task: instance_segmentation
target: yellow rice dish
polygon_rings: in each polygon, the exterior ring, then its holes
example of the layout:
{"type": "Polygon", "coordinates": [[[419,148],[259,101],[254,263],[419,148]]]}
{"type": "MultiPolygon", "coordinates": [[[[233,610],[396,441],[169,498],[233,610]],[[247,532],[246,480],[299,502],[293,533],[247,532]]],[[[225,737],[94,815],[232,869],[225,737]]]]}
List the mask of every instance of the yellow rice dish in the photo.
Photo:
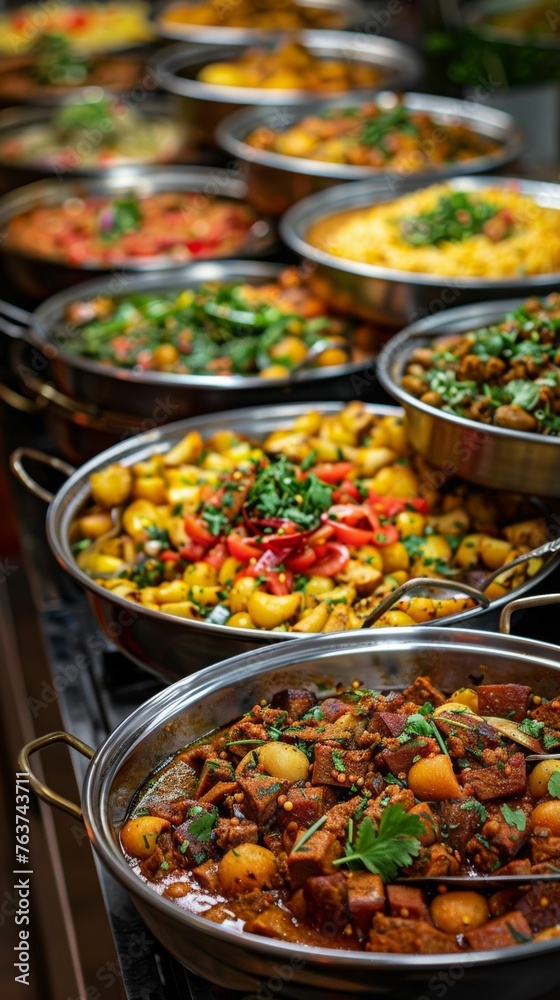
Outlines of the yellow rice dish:
{"type": "Polygon", "coordinates": [[[404,196],[391,202],[341,213],[322,220],[311,227],[307,235],[310,244],[335,256],[395,270],[464,277],[507,278],[521,275],[544,274],[560,271],[560,212],[537,204],[532,198],[504,188],[489,188],[477,191],[459,191],[446,184],[438,184],[404,196]]]}

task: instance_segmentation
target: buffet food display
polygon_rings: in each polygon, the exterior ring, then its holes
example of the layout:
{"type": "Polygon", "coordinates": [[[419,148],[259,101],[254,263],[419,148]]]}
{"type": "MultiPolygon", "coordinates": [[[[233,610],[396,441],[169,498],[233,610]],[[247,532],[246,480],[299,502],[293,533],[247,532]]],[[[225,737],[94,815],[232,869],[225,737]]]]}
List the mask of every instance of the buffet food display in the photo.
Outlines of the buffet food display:
{"type": "Polygon", "coordinates": [[[256,704],[240,718],[187,746],[151,775],[136,794],[120,834],[123,852],[136,875],[182,910],[248,933],[299,945],[394,954],[453,954],[524,946],[531,941],[549,941],[560,936],[557,920],[560,887],[536,885],[499,888],[500,875],[552,874],[560,861],[560,759],[527,763],[527,753],[545,754],[560,747],[560,702],[549,702],[526,685],[490,683],[445,694],[427,677],[420,676],[407,688],[382,692],[364,687],[357,680],[323,700],[307,689],[283,689],[256,704]],[[437,877],[493,873],[495,880],[492,894],[482,885],[437,889],[437,877]],[[407,883],[407,877],[428,879],[428,888],[407,883]]]}
{"type": "Polygon", "coordinates": [[[38,36],[46,32],[60,34],[77,50],[89,52],[107,51],[144,44],[153,38],[148,23],[148,4],[137,0],[122,2],[109,1],[105,3],[90,2],[82,4],[78,3],[28,4],[0,16],[0,51],[7,54],[24,53],[31,49],[38,36]]]}
{"type": "Polygon", "coordinates": [[[451,119],[443,124],[427,113],[407,107],[405,99],[395,96],[394,104],[387,107],[376,101],[326,107],[317,114],[304,117],[284,129],[260,127],[251,132],[245,139],[248,146],[288,156],[333,163],[373,168],[382,172],[422,173],[449,163],[464,163],[496,152],[500,148],[497,142],[451,119]],[[437,128],[437,143],[432,139],[437,128]]]}
{"type": "Polygon", "coordinates": [[[59,204],[39,206],[10,219],[6,229],[7,246],[9,250],[62,262],[70,266],[105,267],[137,261],[143,264],[147,261],[166,260],[182,263],[190,259],[226,256],[242,251],[248,242],[258,216],[251,206],[225,198],[213,198],[196,192],[170,191],[142,196],[68,198],[59,204]]]}
{"type": "Polygon", "coordinates": [[[0,160],[9,165],[29,167],[65,173],[143,163],[164,163],[175,162],[179,159],[184,140],[184,130],[161,110],[150,115],[140,108],[121,103],[118,99],[100,99],[96,91],[96,98],[63,105],[53,115],[36,122],[22,121],[6,128],[0,142],[0,160]],[[88,136],[94,135],[94,141],[88,141],[88,136]]]}
{"type": "Polygon", "coordinates": [[[560,214],[557,208],[550,208],[513,189],[493,188],[490,180],[484,189],[472,192],[458,190],[446,185],[435,185],[384,203],[330,217],[313,226],[307,234],[311,245],[335,256],[397,271],[416,272],[454,277],[511,278],[516,276],[557,273],[560,269],[560,214]]]}
{"type": "MultiPolygon", "coordinates": [[[[514,964],[526,979],[542,959],[556,977],[560,929],[560,656],[554,646],[494,634],[522,606],[559,600],[543,590],[560,565],[556,525],[560,486],[560,185],[524,178],[516,159],[525,142],[514,118],[485,104],[404,89],[424,71],[420,48],[380,36],[359,4],[328,0],[174,0],[159,5],[111,3],[29,4],[0,17],[0,212],[0,244],[5,274],[0,314],[12,384],[0,387],[1,399],[44,423],[48,449],[17,447],[9,464],[22,485],[49,504],[44,539],[68,579],[82,588],[75,605],[104,642],[170,687],[133,711],[97,752],[59,731],[26,746],[19,765],[39,795],[81,819],[81,809],[42,786],[28,764],[31,752],[62,741],[94,759],[84,784],[83,814],[92,843],[166,949],[220,986],[246,996],[265,981],[284,952],[305,957],[278,994],[287,998],[334,996],[370,996],[371,982],[393,1000],[429,991],[434,968],[465,969],[464,993],[494,983],[514,964]],[[26,466],[42,461],[68,478],[55,495],[26,466]],[[54,451],[88,461],[76,469],[50,453],[54,451]],[[176,38],[182,44],[146,50],[158,38],[176,38]],[[511,178],[497,173],[512,160],[511,178]]],[[[545,5],[485,0],[464,5],[464,23],[476,34],[555,47],[545,5]]]]}
{"type": "MultiPolygon", "coordinates": [[[[76,330],[71,340],[66,334],[61,344],[72,353],[112,366],[147,371],[154,370],[181,374],[239,376],[259,374],[264,378],[283,378],[293,369],[305,363],[310,351],[328,340],[315,362],[321,367],[344,364],[350,352],[357,359],[360,353],[356,343],[362,334],[355,323],[349,323],[331,313],[328,304],[313,293],[295,268],[286,268],[277,279],[265,284],[210,282],[172,294],[136,294],[122,298],[100,296],[91,300],[73,302],[66,310],[66,319],[76,330]]],[[[208,255],[208,245],[201,241],[201,253],[208,255]]]]}
{"type": "MultiPolygon", "coordinates": [[[[166,452],[129,465],[111,464],[90,476],[93,505],[76,519],[70,536],[78,567],[111,594],[165,614],[237,628],[302,633],[358,629],[386,596],[407,580],[426,576],[449,581],[449,593],[439,598],[406,596],[379,618],[376,627],[412,625],[459,613],[474,606],[470,598],[453,595],[453,579],[461,577],[483,589],[486,575],[545,539],[546,520],[524,516],[520,502],[470,489],[464,483],[440,491],[430,486],[429,468],[410,451],[401,415],[378,417],[356,401],[333,415],[312,409],[258,441],[224,428],[205,440],[195,429],[166,452]]],[[[500,598],[536,574],[543,564],[538,558],[497,579],[485,592],[490,600],[500,598]]]]}

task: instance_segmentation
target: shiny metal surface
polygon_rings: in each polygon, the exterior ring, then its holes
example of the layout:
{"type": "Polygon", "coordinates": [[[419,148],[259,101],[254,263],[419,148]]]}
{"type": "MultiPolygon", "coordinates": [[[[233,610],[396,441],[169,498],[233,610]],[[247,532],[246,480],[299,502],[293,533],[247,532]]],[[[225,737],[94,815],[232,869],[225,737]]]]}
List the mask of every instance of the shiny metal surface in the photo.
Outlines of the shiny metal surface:
{"type": "Polygon", "coordinates": [[[522,639],[455,629],[423,630],[403,628],[374,633],[346,633],[321,637],[220,662],[156,695],[121,724],[95,753],[82,788],[82,805],[87,832],[101,861],[129,893],[145,922],[165,947],[186,966],[220,986],[254,995],[269,982],[282,981],[282,996],[296,1000],[335,1000],[355,996],[409,1000],[433,993],[429,983],[441,983],[441,976],[452,973],[454,1000],[472,1000],[473,995],[490,996],[494,991],[531,1000],[541,994],[544,981],[549,989],[560,985],[559,940],[531,944],[512,949],[445,955],[404,955],[346,952],[290,944],[242,933],[190,914],[153,891],[136,876],[123,857],[118,838],[132,795],[155,767],[189,742],[231,721],[274,692],[288,686],[307,687],[323,696],[339,681],[347,685],[356,679],[373,688],[403,687],[425,673],[448,692],[484,677],[484,683],[523,682],[547,697],[557,696],[560,679],[560,652],[555,646],[522,639]]]}
{"type": "MultiPolygon", "coordinates": [[[[160,5],[152,17],[153,30],[162,38],[197,44],[234,44],[251,45],[279,37],[278,29],[274,27],[266,28],[232,27],[219,24],[213,25],[178,23],[165,20],[165,13],[176,7],[186,7],[187,4],[175,1],[160,5]]],[[[338,14],[341,19],[341,28],[357,28],[365,24],[371,15],[370,8],[376,4],[365,7],[356,0],[299,0],[299,7],[320,9],[338,14]]],[[[195,9],[200,5],[194,2],[189,4],[195,9]]],[[[235,9],[232,2],[231,7],[235,9]]]]}
{"type": "MultiPolygon", "coordinates": [[[[165,452],[189,430],[197,428],[204,437],[223,427],[261,439],[276,428],[289,425],[312,405],[292,405],[252,408],[183,421],[124,441],[88,462],[75,472],[60,489],[47,513],[47,536],[55,556],[61,565],[85,591],[95,614],[105,632],[127,656],[167,681],[174,680],[222,658],[225,650],[232,655],[280,642],[302,642],[302,634],[235,628],[179,618],[133,604],[98,585],[77,566],[69,541],[72,522],[90,498],[89,478],[92,473],[115,461],[127,464],[145,459],[154,453],[165,452]]],[[[478,628],[491,630],[497,626],[499,610],[509,600],[507,596],[493,602],[487,612],[474,608],[448,619],[450,626],[473,622],[478,628]]],[[[539,574],[516,590],[516,596],[520,597],[546,577],[559,564],[559,554],[551,558],[539,574]]],[[[338,403],[317,403],[322,412],[333,413],[339,409],[338,403]]],[[[394,413],[395,408],[375,405],[369,408],[379,415],[394,413]]],[[[424,626],[431,629],[436,623],[427,622],[424,626]]],[[[450,595],[454,592],[450,582],[450,595]]]]}
{"type": "MultiPolygon", "coordinates": [[[[235,110],[251,105],[268,108],[270,115],[281,123],[285,112],[303,106],[318,95],[308,90],[285,90],[211,85],[197,80],[196,76],[202,67],[213,62],[235,59],[245,51],[245,45],[197,46],[177,44],[166,48],[154,56],[153,68],[162,89],[179,97],[181,112],[187,127],[188,140],[196,146],[212,145],[214,133],[223,118],[235,110]]],[[[394,40],[370,34],[330,31],[303,31],[298,33],[298,40],[317,57],[332,58],[371,64],[379,68],[384,74],[378,89],[403,88],[410,85],[420,77],[423,67],[422,59],[412,48],[394,40]]],[[[356,94],[372,91],[372,86],[351,91],[356,94]]]]}
{"type": "MultiPolygon", "coordinates": [[[[58,204],[69,198],[116,196],[140,196],[169,191],[199,192],[203,196],[246,200],[246,184],[231,171],[208,167],[130,167],[116,169],[96,178],[69,181],[45,180],[27,185],[0,198],[0,247],[7,275],[14,285],[36,301],[97,275],[105,275],[106,289],[116,295],[126,283],[126,273],[143,275],[139,286],[143,288],[149,272],[155,272],[154,283],[167,275],[184,271],[186,263],[166,259],[126,262],[117,268],[86,263],[76,266],[30,254],[10,247],[6,239],[6,230],[11,218],[41,205],[58,204]]],[[[235,254],[237,258],[269,256],[277,245],[275,229],[268,220],[262,219],[255,224],[256,230],[235,254]]]]}
{"type": "Polygon", "coordinates": [[[391,339],[381,353],[377,365],[379,380],[388,393],[401,403],[407,415],[407,422],[411,444],[437,467],[453,467],[459,476],[484,486],[552,497],[560,497],[560,438],[533,433],[521,432],[476,422],[429,406],[407,393],[400,384],[411,350],[428,344],[438,335],[459,333],[485,326],[501,319],[505,313],[521,305],[524,300],[507,300],[462,307],[424,319],[412,325],[391,339]]]}
{"type": "MultiPolygon", "coordinates": [[[[418,182],[412,179],[400,181],[387,176],[383,181],[369,181],[348,185],[339,185],[305,199],[291,208],[280,221],[280,234],[291,249],[315,264],[314,279],[318,286],[329,292],[337,306],[361,316],[398,327],[454,306],[514,295],[543,294],[557,289],[560,278],[559,273],[514,277],[507,279],[472,277],[452,277],[425,273],[400,271],[337,257],[310,245],[306,236],[313,224],[338,213],[393,201],[400,196],[429,185],[428,181],[418,182]]],[[[537,204],[560,210],[560,185],[498,176],[450,178],[447,183],[455,190],[471,191],[510,186],[520,193],[534,198],[537,204]]]]}
{"type": "MultiPolygon", "coordinates": [[[[170,273],[157,272],[140,276],[110,276],[71,288],[48,299],[30,317],[27,329],[19,324],[19,336],[49,358],[47,373],[41,379],[51,378],[66,400],[66,408],[81,411],[78,418],[81,422],[88,419],[110,432],[112,426],[120,438],[163,423],[204,413],[212,413],[252,404],[257,406],[286,401],[294,402],[317,399],[351,400],[355,394],[352,378],[371,368],[372,360],[298,371],[288,378],[264,379],[260,376],[199,376],[150,371],[142,372],[104,365],[60,348],[52,332],[60,326],[65,334],[64,317],[68,305],[77,300],[105,293],[120,295],[150,291],[155,293],[178,292],[208,281],[247,281],[257,284],[275,279],[285,266],[277,264],[240,260],[197,262],[170,273]]],[[[64,410],[65,401],[49,392],[51,404],[64,410]]],[[[39,396],[47,391],[41,381],[36,389],[39,396]]],[[[11,335],[17,334],[18,328],[11,320],[11,335]]]]}
{"type": "MultiPolygon", "coordinates": [[[[114,170],[129,169],[128,167],[118,168],[104,168],[78,165],[70,170],[57,170],[46,165],[30,165],[13,161],[0,155],[0,194],[5,193],[42,179],[54,178],[60,184],[61,180],[84,179],[101,179],[114,170]]],[[[0,111],[0,143],[17,134],[20,129],[28,126],[48,123],[56,112],[56,108],[35,104],[35,106],[11,108],[0,111]]],[[[155,98],[146,92],[143,100],[136,105],[143,116],[155,120],[169,120],[173,115],[173,102],[164,96],[155,98]]],[[[85,139],[89,142],[87,129],[84,133],[85,139]]],[[[159,164],[154,164],[152,169],[158,169],[159,164]]],[[[61,103],[71,103],[67,98],[61,103]]],[[[100,92],[101,88],[90,88],[100,92]]],[[[129,168],[134,170],[134,164],[129,168]]]]}
{"type": "MultiPolygon", "coordinates": [[[[309,158],[290,156],[256,148],[245,141],[256,129],[271,127],[269,109],[252,107],[238,111],[222,121],[217,130],[217,143],[241,162],[252,203],[271,214],[279,215],[301,199],[339,183],[368,179],[382,180],[387,174],[396,180],[401,175],[369,167],[327,162],[309,158]]],[[[462,175],[493,170],[513,160],[523,148],[523,137],[512,116],[482,105],[456,99],[406,92],[402,97],[405,107],[432,115],[438,125],[461,124],[478,134],[500,143],[500,150],[470,160],[443,164],[413,175],[419,183],[425,178],[433,182],[458,174],[462,175]]],[[[375,101],[383,110],[393,107],[397,96],[394,92],[387,91],[358,98],[352,96],[335,100],[323,100],[311,102],[295,110],[285,109],[282,122],[271,126],[282,131],[309,115],[320,114],[329,109],[352,106],[367,100],[375,101]]]]}

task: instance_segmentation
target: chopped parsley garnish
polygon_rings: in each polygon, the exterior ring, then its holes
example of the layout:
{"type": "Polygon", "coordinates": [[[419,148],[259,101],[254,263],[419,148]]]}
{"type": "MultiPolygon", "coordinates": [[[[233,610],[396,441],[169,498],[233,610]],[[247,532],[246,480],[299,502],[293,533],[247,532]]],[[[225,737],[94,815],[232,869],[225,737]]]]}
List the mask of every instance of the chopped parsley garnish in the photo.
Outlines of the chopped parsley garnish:
{"type": "Polygon", "coordinates": [[[246,501],[246,510],[252,517],[267,518],[281,518],[291,521],[303,530],[319,526],[321,516],[331,505],[333,489],[311,473],[303,480],[298,479],[295,468],[285,456],[281,456],[259,471],[246,501]]]}
{"type": "Polygon", "coordinates": [[[552,773],[550,777],[548,782],[547,787],[548,792],[553,798],[560,799],[560,769],[552,773]]]}
{"type": "Polygon", "coordinates": [[[386,882],[394,878],[399,868],[410,865],[413,859],[419,855],[421,844],[419,839],[424,833],[424,825],[418,816],[406,813],[401,804],[394,804],[386,807],[382,814],[379,826],[375,826],[371,818],[367,816],[361,821],[354,840],[354,821],[349,819],[345,856],[334,861],[334,865],[346,864],[352,867],[361,865],[371,872],[379,875],[386,882]]]}
{"type": "Polygon", "coordinates": [[[544,723],[526,717],[519,725],[519,729],[527,735],[536,739],[540,739],[544,729],[544,723]]]}
{"type": "Polygon", "coordinates": [[[507,824],[514,827],[519,831],[522,832],[526,829],[527,817],[521,808],[513,809],[505,803],[501,808],[501,812],[507,824]]]}
{"type": "Polygon", "coordinates": [[[412,246],[436,246],[445,241],[460,242],[483,232],[485,224],[500,212],[498,207],[466,192],[455,191],[440,197],[435,207],[430,211],[411,216],[402,217],[399,221],[400,236],[412,246]]]}

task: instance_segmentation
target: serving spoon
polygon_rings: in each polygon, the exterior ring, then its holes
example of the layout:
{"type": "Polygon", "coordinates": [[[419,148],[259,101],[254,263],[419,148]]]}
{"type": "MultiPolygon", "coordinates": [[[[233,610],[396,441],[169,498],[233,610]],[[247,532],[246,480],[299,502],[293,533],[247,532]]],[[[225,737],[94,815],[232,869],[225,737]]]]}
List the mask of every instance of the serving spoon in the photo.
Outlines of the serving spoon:
{"type": "Polygon", "coordinates": [[[444,885],[451,887],[472,889],[477,887],[496,888],[509,888],[517,886],[530,885],[537,883],[560,883],[560,871],[548,874],[502,875],[466,875],[444,876],[401,876],[391,880],[395,883],[419,886],[425,885],[430,886],[444,885]]]}

